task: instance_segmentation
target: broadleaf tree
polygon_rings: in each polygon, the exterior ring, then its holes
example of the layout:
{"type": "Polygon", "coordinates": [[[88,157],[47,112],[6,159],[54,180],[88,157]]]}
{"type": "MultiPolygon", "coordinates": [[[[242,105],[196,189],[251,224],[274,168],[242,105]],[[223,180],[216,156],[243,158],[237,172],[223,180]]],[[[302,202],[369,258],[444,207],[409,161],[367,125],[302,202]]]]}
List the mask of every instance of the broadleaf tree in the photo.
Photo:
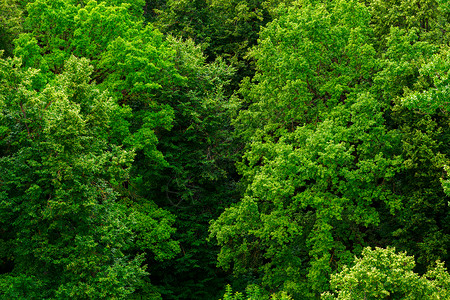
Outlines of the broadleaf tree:
{"type": "MultiPolygon", "coordinates": [[[[146,273],[142,256],[132,251],[136,235],[133,224],[140,221],[132,207],[127,206],[118,188],[129,176],[129,169],[133,160],[134,152],[125,150],[118,145],[107,144],[112,112],[119,107],[108,94],[99,90],[94,84],[88,84],[92,69],[87,60],[71,57],[67,61],[63,72],[40,91],[34,90],[32,82],[39,71],[31,69],[22,70],[18,59],[2,60],[1,82],[2,122],[1,167],[2,197],[1,201],[2,231],[8,234],[2,238],[2,258],[10,262],[11,270],[1,275],[1,293],[15,299],[67,298],[92,299],[109,297],[122,298],[134,292],[146,273]]],[[[154,218],[153,227],[160,227],[160,231],[171,232],[170,222],[154,218]]],[[[161,243],[170,243],[167,236],[161,243]]]]}
{"type": "Polygon", "coordinates": [[[211,226],[211,237],[216,238],[221,248],[219,264],[240,274],[253,277],[269,290],[283,289],[296,298],[315,297],[328,287],[329,275],[342,264],[351,260],[352,253],[358,253],[371,237],[366,232],[378,226],[383,215],[395,213],[402,208],[402,198],[390,188],[394,176],[402,168],[399,148],[400,138],[397,130],[388,128],[383,113],[388,104],[377,99],[371,92],[373,76],[380,66],[371,42],[370,14],[366,7],[356,1],[301,1],[288,8],[281,7],[277,18],[261,31],[259,45],[252,50],[252,55],[256,60],[257,72],[253,80],[244,81],[241,90],[243,108],[234,123],[238,131],[248,144],[243,161],[238,165],[248,189],[241,202],[226,210],[211,226]]]}

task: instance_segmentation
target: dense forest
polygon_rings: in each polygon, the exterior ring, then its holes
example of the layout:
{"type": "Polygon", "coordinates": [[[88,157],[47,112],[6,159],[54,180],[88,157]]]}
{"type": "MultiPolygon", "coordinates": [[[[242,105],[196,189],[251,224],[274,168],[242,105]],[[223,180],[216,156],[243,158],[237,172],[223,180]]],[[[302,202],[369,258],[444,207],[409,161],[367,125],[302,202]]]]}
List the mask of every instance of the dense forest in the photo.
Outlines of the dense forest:
{"type": "Polygon", "coordinates": [[[226,300],[349,299],[450,299],[450,145],[450,2],[441,0],[130,0],[0,0],[0,299],[222,299],[226,300]]]}

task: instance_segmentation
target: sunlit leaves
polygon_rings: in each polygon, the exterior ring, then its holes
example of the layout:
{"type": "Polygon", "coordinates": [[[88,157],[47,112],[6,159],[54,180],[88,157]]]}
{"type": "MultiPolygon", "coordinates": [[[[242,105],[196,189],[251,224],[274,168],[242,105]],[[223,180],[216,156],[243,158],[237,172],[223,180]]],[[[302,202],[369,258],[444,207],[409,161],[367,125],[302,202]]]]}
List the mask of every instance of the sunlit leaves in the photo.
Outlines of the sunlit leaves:
{"type": "Polygon", "coordinates": [[[332,276],[331,285],[336,292],[335,296],[329,293],[322,294],[322,299],[390,299],[394,298],[399,299],[418,299],[422,298],[431,299],[444,299],[450,297],[450,276],[441,262],[437,262],[435,267],[430,269],[425,275],[421,276],[413,271],[415,264],[414,257],[405,255],[407,253],[395,253],[395,249],[391,248],[384,249],[380,248],[371,249],[366,247],[362,253],[362,258],[356,258],[354,265],[350,268],[345,265],[341,272],[332,276]]]}
{"type": "Polygon", "coordinates": [[[370,16],[364,6],[355,2],[337,1],[330,3],[302,3],[289,8],[280,8],[279,17],[261,31],[259,45],[251,52],[256,61],[257,73],[252,82],[244,82],[241,89],[245,108],[234,122],[239,132],[248,142],[247,150],[239,167],[247,186],[246,194],[240,203],[226,210],[211,227],[211,232],[222,248],[218,262],[225,267],[232,267],[235,272],[246,274],[260,274],[263,285],[271,289],[278,287],[299,298],[309,297],[327,288],[329,275],[338,265],[351,259],[350,250],[358,251],[364,235],[359,229],[379,226],[380,214],[376,207],[384,206],[393,214],[402,208],[402,200],[386,185],[401,169],[398,132],[386,128],[383,112],[385,105],[368,92],[374,72],[379,68],[374,50],[369,43],[371,31],[369,27],[370,16]],[[350,14],[349,4],[355,10],[350,14]]]}

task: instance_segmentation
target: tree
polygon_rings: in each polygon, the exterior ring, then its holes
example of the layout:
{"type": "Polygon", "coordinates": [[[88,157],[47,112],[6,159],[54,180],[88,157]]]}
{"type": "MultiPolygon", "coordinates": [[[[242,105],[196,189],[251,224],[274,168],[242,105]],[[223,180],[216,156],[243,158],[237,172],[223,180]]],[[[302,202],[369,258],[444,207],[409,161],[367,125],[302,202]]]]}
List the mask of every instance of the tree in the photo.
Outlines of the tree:
{"type": "Polygon", "coordinates": [[[281,8],[277,18],[261,31],[259,44],[251,53],[256,60],[257,72],[253,80],[244,81],[241,89],[243,109],[235,121],[236,128],[248,145],[239,168],[247,189],[242,200],[226,210],[211,226],[211,237],[216,239],[221,248],[219,263],[223,268],[232,268],[236,274],[244,274],[269,290],[283,290],[296,298],[312,298],[327,289],[329,275],[341,265],[350,260],[353,252],[358,253],[370,237],[366,232],[378,226],[383,213],[394,214],[401,206],[401,199],[390,187],[392,179],[401,168],[398,131],[387,128],[383,113],[388,104],[376,99],[370,92],[373,76],[379,65],[371,44],[370,14],[365,6],[354,1],[310,2],[304,1],[289,8],[281,8]]]}
{"type": "Polygon", "coordinates": [[[230,137],[229,115],[227,109],[227,97],[224,88],[235,71],[221,59],[208,63],[200,48],[191,41],[186,41],[163,35],[150,24],[144,25],[141,19],[133,14],[133,5],[111,1],[98,3],[92,0],[79,5],[74,1],[56,1],[38,0],[28,6],[27,31],[16,40],[16,55],[23,56],[25,67],[38,67],[42,70],[39,76],[41,87],[63,71],[60,63],[72,55],[89,58],[93,67],[92,80],[97,80],[99,90],[107,91],[113,96],[117,109],[112,113],[108,141],[135,155],[129,171],[129,177],[118,188],[139,221],[130,225],[137,235],[134,243],[130,248],[133,253],[152,250],[145,258],[153,277],[161,286],[159,291],[178,297],[191,292],[191,288],[208,298],[224,285],[221,278],[215,279],[217,272],[214,260],[217,249],[206,245],[207,225],[221,207],[214,202],[221,201],[226,205],[234,195],[234,180],[225,181],[234,175],[233,161],[235,153],[227,147],[235,142],[230,137]],[[180,230],[175,236],[189,253],[177,255],[177,260],[161,262],[178,250],[176,243],[165,242],[173,231],[170,227],[174,221],[180,230]],[[167,223],[166,231],[153,230],[155,218],[167,223]],[[46,35],[47,28],[52,28],[52,35],[46,35]],[[201,270],[195,274],[190,270],[194,267],[201,270]],[[197,288],[201,281],[202,290],[197,288]]]}
{"type": "MultiPolygon", "coordinates": [[[[133,293],[146,273],[142,256],[129,252],[138,236],[134,224],[142,222],[142,212],[135,212],[133,207],[126,205],[126,198],[119,194],[120,186],[127,180],[134,153],[123,149],[118,145],[107,143],[113,114],[120,109],[107,92],[102,92],[93,84],[89,84],[92,69],[87,60],[72,57],[67,62],[62,73],[40,91],[33,89],[33,82],[38,71],[32,69],[22,70],[18,59],[2,60],[1,77],[2,134],[0,166],[3,171],[0,177],[2,188],[0,212],[2,216],[1,229],[6,235],[2,240],[1,257],[9,262],[10,270],[2,275],[0,286],[3,294],[13,299],[62,298],[98,299],[108,297],[122,298],[133,293]]],[[[153,227],[160,232],[172,232],[169,220],[153,217],[153,227]]],[[[159,238],[159,246],[150,247],[148,242],[139,249],[148,249],[157,255],[160,248],[171,243],[167,235],[159,238]]],[[[170,257],[170,248],[164,247],[164,257],[170,257]]],[[[153,214],[147,213],[147,218],[151,218],[153,214]]]]}
{"type": "Polygon", "coordinates": [[[370,248],[365,248],[362,253],[362,258],[356,258],[354,265],[350,268],[344,265],[343,271],[331,276],[331,285],[336,293],[324,293],[321,299],[423,299],[445,299],[450,297],[450,276],[443,264],[439,262],[425,274],[421,276],[413,271],[415,264],[414,257],[405,255],[407,253],[395,253],[395,248],[376,248],[373,250],[370,248]]]}
{"type": "Polygon", "coordinates": [[[163,9],[157,10],[158,14],[155,24],[163,32],[185,39],[192,39],[203,48],[208,60],[212,61],[219,57],[223,58],[237,69],[230,86],[230,91],[237,88],[240,81],[247,76],[254,76],[254,66],[247,56],[249,49],[257,43],[258,35],[260,28],[272,20],[274,9],[279,3],[291,3],[291,0],[259,1],[250,0],[238,1],[207,0],[185,1],[176,1],[168,0],[163,9]]]}
{"type": "Polygon", "coordinates": [[[275,300],[291,300],[292,298],[287,295],[287,294],[283,292],[278,294],[279,295],[273,294],[270,296],[262,289],[258,285],[248,286],[246,290],[245,294],[238,292],[233,293],[231,286],[227,285],[225,293],[222,300],[260,300],[258,299],[264,300],[268,299],[275,300]]]}
{"type": "Polygon", "coordinates": [[[156,274],[165,289],[164,297],[168,299],[183,299],[191,297],[198,299],[210,299],[218,296],[219,291],[224,285],[225,273],[216,267],[217,247],[206,241],[210,219],[216,218],[224,208],[237,197],[236,184],[237,180],[233,164],[237,156],[237,147],[232,135],[230,120],[228,97],[224,91],[234,70],[221,59],[208,63],[199,46],[195,45],[192,40],[183,41],[169,36],[167,40],[171,48],[175,50],[174,66],[185,79],[182,83],[160,91],[158,99],[165,99],[173,110],[173,126],[168,130],[161,130],[158,135],[158,147],[168,165],[156,175],[149,174],[146,164],[137,165],[135,171],[141,177],[140,192],[155,200],[158,204],[177,216],[176,225],[178,229],[175,237],[179,240],[182,251],[174,260],[152,265],[151,273],[156,274]]]}
{"type": "Polygon", "coordinates": [[[2,13],[0,17],[0,50],[5,51],[4,56],[11,56],[13,51],[13,41],[16,36],[21,32],[22,28],[22,11],[19,6],[18,1],[12,0],[8,0],[0,2],[0,9],[2,13]]]}
{"type": "MultiPolygon", "coordinates": [[[[385,230],[384,239],[389,241],[384,246],[389,244],[414,255],[417,261],[420,272],[425,272],[426,266],[438,259],[448,261],[448,249],[450,240],[448,222],[449,210],[448,199],[442,190],[440,182],[444,165],[448,165],[448,117],[444,111],[436,108],[441,102],[439,93],[435,93],[443,71],[432,66],[444,57],[446,52],[445,39],[432,40],[425,38],[422,29],[407,26],[403,28],[392,27],[386,40],[386,50],[380,52],[382,69],[374,77],[373,91],[377,98],[389,103],[389,107],[385,112],[388,127],[397,129],[401,137],[401,150],[403,170],[396,175],[393,186],[397,194],[402,197],[404,207],[396,218],[386,217],[383,222],[385,230]],[[428,105],[430,109],[423,109],[428,105]]],[[[430,25],[429,31],[437,30],[441,23],[433,21],[430,25]]],[[[447,68],[444,63],[442,68],[447,68]]]]}

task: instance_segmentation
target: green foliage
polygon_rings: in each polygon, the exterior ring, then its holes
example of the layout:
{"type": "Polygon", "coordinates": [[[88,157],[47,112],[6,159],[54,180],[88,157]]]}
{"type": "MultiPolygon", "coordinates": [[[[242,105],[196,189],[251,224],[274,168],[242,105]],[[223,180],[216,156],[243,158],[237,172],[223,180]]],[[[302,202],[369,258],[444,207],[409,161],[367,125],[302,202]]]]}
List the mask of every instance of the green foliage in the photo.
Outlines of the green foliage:
{"type": "MultiPolygon", "coordinates": [[[[216,250],[205,242],[207,224],[222,206],[213,203],[223,195],[225,204],[233,193],[234,182],[229,183],[225,180],[233,169],[234,150],[229,146],[234,143],[229,134],[230,129],[226,95],[223,91],[234,71],[220,59],[209,64],[200,49],[191,42],[164,36],[150,25],[143,25],[141,18],[136,16],[134,6],[125,3],[88,1],[79,4],[74,1],[52,1],[40,0],[28,5],[27,31],[16,40],[16,55],[22,56],[26,67],[36,66],[41,69],[33,83],[35,88],[40,90],[62,72],[61,63],[72,55],[89,58],[93,67],[92,78],[99,83],[97,87],[102,91],[108,90],[116,108],[109,113],[110,123],[106,138],[110,144],[120,145],[123,150],[136,153],[131,164],[129,177],[115,183],[117,189],[126,198],[123,202],[127,207],[127,213],[133,221],[129,225],[136,237],[129,249],[131,253],[150,252],[145,258],[154,277],[164,277],[162,268],[171,268],[180,278],[166,280],[160,285],[168,285],[170,290],[176,290],[183,277],[205,282],[202,286],[215,281],[216,270],[214,260],[216,250]],[[193,255],[180,255],[171,263],[162,263],[180,250],[178,244],[169,239],[175,231],[170,227],[175,221],[173,215],[155,206],[154,202],[178,215],[177,225],[181,230],[177,237],[193,255]],[[179,211],[180,206],[190,208],[202,217],[195,218],[184,211],[179,211]],[[192,266],[199,266],[201,276],[186,275],[192,266]],[[45,34],[50,27],[52,35],[45,34]]],[[[155,289],[139,284],[140,293],[154,293],[155,289]]],[[[178,290],[177,294],[189,294],[188,283],[183,283],[185,288],[178,290]]],[[[211,289],[213,294],[224,283],[219,279],[211,289]]],[[[78,93],[73,94],[80,101],[91,101],[78,93]]],[[[211,291],[202,293],[211,296],[211,291]]]]}
{"type": "MultiPolygon", "coordinates": [[[[129,12],[136,18],[139,19],[143,19],[144,9],[145,6],[147,5],[145,0],[125,0],[127,1],[119,0],[108,0],[104,1],[101,1],[106,3],[107,5],[120,7],[121,6],[125,6],[123,5],[124,3],[126,8],[127,7],[129,12]]],[[[89,0],[85,2],[90,2],[90,0],[89,0]]]]}
{"type": "Polygon", "coordinates": [[[395,249],[391,248],[384,249],[380,248],[371,249],[366,247],[362,253],[362,257],[356,259],[355,264],[349,269],[346,265],[341,272],[332,276],[331,281],[332,288],[336,291],[334,295],[329,293],[324,293],[321,299],[423,299],[447,299],[450,295],[450,275],[440,262],[437,262],[435,267],[422,276],[412,271],[415,265],[414,258],[403,253],[395,253],[395,249]]]}
{"type": "Polygon", "coordinates": [[[354,247],[357,251],[359,243],[363,243],[364,234],[362,228],[379,224],[379,214],[375,208],[383,203],[393,212],[400,208],[399,198],[391,193],[383,181],[389,181],[398,169],[399,159],[388,155],[392,152],[392,147],[396,142],[396,134],[383,129],[378,112],[378,120],[373,118],[375,103],[372,99],[359,98],[352,108],[353,116],[343,114],[336,120],[325,120],[314,130],[299,126],[292,135],[285,135],[277,142],[253,142],[251,150],[246,155],[250,165],[243,170],[245,176],[251,178],[245,198],[237,206],[229,208],[210,228],[222,248],[219,259],[221,265],[226,267],[233,263],[235,272],[260,272],[263,276],[263,283],[271,287],[282,284],[290,294],[299,293],[305,298],[306,275],[314,289],[320,290],[327,281],[327,273],[331,272],[339,260],[347,260],[349,256],[348,247],[354,247]],[[347,129],[348,122],[354,124],[347,129]],[[377,153],[373,154],[373,149],[379,149],[377,153]]]}
{"type": "Polygon", "coordinates": [[[170,106],[174,111],[174,121],[171,130],[162,134],[160,145],[170,166],[170,178],[166,178],[168,191],[177,191],[181,192],[179,199],[183,201],[191,199],[201,184],[214,184],[226,177],[232,162],[231,146],[233,142],[229,135],[230,129],[230,122],[227,107],[227,98],[223,91],[233,73],[233,69],[229,67],[220,59],[208,64],[199,47],[194,45],[192,41],[183,42],[178,39],[169,37],[170,47],[176,51],[174,58],[175,68],[187,80],[167,91],[162,91],[164,99],[169,99],[170,106]]]}
{"type": "Polygon", "coordinates": [[[423,28],[416,22],[395,23],[383,37],[365,5],[349,1],[302,1],[289,8],[280,6],[275,14],[277,18],[261,30],[259,44],[250,53],[256,60],[257,73],[253,79],[243,81],[240,92],[242,99],[239,114],[234,123],[238,133],[248,144],[243,160],[238,167],[248,188],[242,201],[226,210],[211,226],[211,237],[216,238],[221,248],[219,264],[241,276],[255,276],[265,288],[286,290],[295,297],[306,298],[327,289],[328,275],[350,260],[351,253],[359,253],[364,245],[394,244],[417,255],[419,271],[437,259],[448,259],[448,201],[441,189],[442,168],[448,161],[448,121],[445,96],[447,67],[447,51],[434,43],[443,41],[424,34],[438,27],[423,28]],[[370,43],[375,39],[387,40],[385,45],[377,45],[378,54],[370,43]]]}
{"type": "MultiPolygon", "coordinates": [[[[72,57],[67,62],[63,73],[55,78],[55,82],[46,85],[41,92],[32,88],[32,82],[38,71],[30,69],[22,72],[19,60],[2,60],[1,87],[3,135],[0,158],[2,190],[0,212],[2,216],[1,230],[8,233],[2,240],[2,258],[11,261],[13,269],[1,277],[2,294],[12,298],[80,298],[85,299],[112,298],[122,298],[134,292],[137,284],[146,273],[141,255],[130,255],[126,252],[132,247],[135,234],[130,225],[139,221],[120,200],[117,188],[127,177],[134,153],[113,145],[108,145],[109,115],[118,107],[106,92],[101,92],[93,85],[88,83],[92,69],[87,60],[72,57]]],[[[169,225],[155,222],[154,227],[169,225]]]]}
{"type": "MultiPolygon", "coordinates": [[[[441,46],[442,39],[425,39],[422,29],[407,25],[400,27],[392,27],[387,38],[387,49],[383,52],[382,69],[375,77],[373,89],[379,99],[383,99],[391,106],[386,115],[390,127],[398,128],[402,138],[401,147],[404,170],[396,175],[394,188],[397,193],[403,195],[405,209],[394,219],[386,217],[385,226],[390,231],[389,244],[416,256],[419,271],[424,272],[426,266],[438,259],[448,261],[448,249],[450,240],[448,222],[449,210],[448,201],[440,186],[443,166],[448,164],[449,120],[439,94],[442,73],[448,68],[444,62],[447,53],[446,46],[441,46]],[[439,60],[443,67],[435,66],[439,60]]],[[[439,24],[431,21],[430,31],[439,24]]]]}
{"type": "Polygon", "coordinates": [[[231,286],[227,285],[225,293],[222,300],[267,300],[291,300],[293,299],[284,292],[277,294],[273,294],[270,296],[262,289],[258,285],[247,286],[245,295],[239,292],[233,293],[231,286]]]}
{"type": "Polygon", "coordinates": [[[331,287],[336,291],[322,297],[348,299],[387,297],[398,299],[448,298],[448,274],[440,260],[449,261],[450,230],[448,162],[450,137],[448,95],[450,3],[440,0],[334,1],[248,0],[145,1],[5,0],[0,2],[0,51],[11,59],[0,59],[0,293],[11,299],[71,298],[186,299],[264,299],[317,298],[331,287]],[[371,250],[365,246],[395,247],[414,255],[418,264],[404,254],[395,254],[392,248],[371,250]],[[227,282],[243,293],[221,290],[227,282]],[[352,268],[353,256],[362,254],[352,268]]]}
{"type": "Polygon", "coordinates": [[[310,4],[298,5],[288,8],[280,8],[279,17],[260,32],[260,44],[250,53],[256,60],[257,72],[251,84],[244,81],[241,91],[244,98],[243,107],[250,106],[248,110],[241,111],[236,126],[245,139],[251,141],[252,135],[272,131],[277,135],[281,128],[292,131],[299,125],[313,123],[323,120],[329,110],[339,103],[345,102],[347,96],[360,90],[368,83],[372,70],[376,68],[375,53],[369,42],[370,31],[368,24],[370,15],[362,5],[355,4],[357,10],[351,14],[348,10],[351,3],[341,2],[333,7],[328,8],[323,4],[314,5],[310,4]]]}
{"type": "MultiPolygon", "coordinates": [[[[447,195],[450,195],[450,180],[446,179],[448,180],[441,179],[441,181],[444,191],[447,195]]],[[[448,175],[448,173],[450,170],[448,166],[444,166],[444,170],[448,175]]]]}
{"type": "Polygon", "coordinates": [[[17,0],[5,0],[0,3],[0,11],[2,12],[0,16],[0,50],[5,50],[5,56],[11,56],[13,51],[13,41],[22,30],[22,11],[17,0]]]}
{"type": "Polygon", "coordinates": [[[237,70],[233,78],[231,87],[236,88],[243,77],[253,75],[254,71],[252,63],[246,59],[249,48],[257,44],[259,28],[271,20],[271,12],[280,3],[291,3],[291,0],[264,1],[246,0],[233,1],[211,0],[181,1],[169,0],[162,9],[157,10],[158,15],[155,24],[162,31],[184,39],[189,38],[194,40],[197,44],[201,44],[209,60],[213,60],[221,56],[234,66],[237,70]]]}
{"type": "Polygon", "coordinates": [[[168,36],[168,45],[176,52],[173,59],[175,67],[184,78],[180,85],[172,85],[171,89],[161,89],[161,98],[167,99],[174,112],[173,128],[160,132],[158,147],[169,165],[156,177],[150,178],[145,172],[146,166],[141,164],[139,171],[142,176],[142,193],[153,191],[150,195],[162,206],[174,213],[177,217],[176,225],[178,229],[176,236],[180,243],[183,252],[174,260],[155,265],[151,272],[159,276],[161,284],[165,286],[164,297],[170,299],[185,299],[191,297],[198,299],[210,299],[218,296],[218,291],[224,284],[224,273],[216,268],[217,247],[206,242],[208,224],[210,220],[216,218],[236,195],[233,163],[236,158],[235,141],[232,137],[228,109],[228,100],[223,90],[234,70],[226,65],[221,58],[208,64],[200,48],[190,40],[184,41],[168,36]]]}
{"type": "Polygon", "coordinates": [[[448,70],[450,69],[449,54],[449,48],[443,48],[424,63],[420,65],[418,71],[419,75],[419,79],[415,86],[417,86],[416,91],[409,91],[402,100],[402,104],[408,108],[429,114],[440,112],[448,113],[450,110],[450,105],[446,98],[449,78],[448,77],[448,70]]]}
{"type": "Polygon", "coordinates": [[[219,263],[226,268],[232,267],[237,274],[255,274],[262,279],[262,285],[270,289],[281,289],[298,298],[306,298],[327,289],[328,275],[342,263],[350,259],[352,251],[358,252],[364,244],[365,229],[379,225],[381,207],[392,213],[401,209],[401,198],[390,191],[389,182],[401,168],[398,147],[400,141],[397,131],[386,128],[383,112],[385,105],[368,92],[373,71],[377,66],[374,49],[369,45],[370,31],[369,24],[370,16],[366,8],[356,2],[336,1],[326,4],[299,3],[291,8],[281,8],[278,18],[261,31],[259,44],[252,52],[258,70],[252,82],[244,82],[241,89],[244,107],[235,122],[238,131],[249,144],[239,167],[247,185],[246,194],[240,203],[226,210],[211,226],[211,236],[216,238],[221,248],[219,263]]]}
{"type": "Polygon", "coordinates": [[[61,0],[53,1],[41,0],[37,0],[27,5],[27,16],[24,23],[24,29],[30,33],[22,33],[15,42],[16,47],[14,54],[23,58],[23,63],[25,67],[31,67],[40,68],[43,73],[50,71],[60,73],[64,65],[64,63],[70,56],[69,48],[72,37],[72,29],[74,26],[74,17],[76,13],[76,7],[67,3],[67,1],[61,0]],[[46,53],[45,59],[40,57],[40,53],[46,53]]]}
{"type": "Polygon", "coordinates": [[[385,1],[373,0],[369,0],[368,3],[372,16],[371,23],[375,33],[374,43],[382,49],[386,46],[385,42],[389,35],[391,28],[396,28],[403,29],[410,31],[420,32],[420,40],[432,40],[439,39],[446,35],[444,32],[446,27],[444,16],[444,12],[448,4],[441,5],[446,1],[432,0],[419,0],[415,1],[393,0],[385,1]]]}

